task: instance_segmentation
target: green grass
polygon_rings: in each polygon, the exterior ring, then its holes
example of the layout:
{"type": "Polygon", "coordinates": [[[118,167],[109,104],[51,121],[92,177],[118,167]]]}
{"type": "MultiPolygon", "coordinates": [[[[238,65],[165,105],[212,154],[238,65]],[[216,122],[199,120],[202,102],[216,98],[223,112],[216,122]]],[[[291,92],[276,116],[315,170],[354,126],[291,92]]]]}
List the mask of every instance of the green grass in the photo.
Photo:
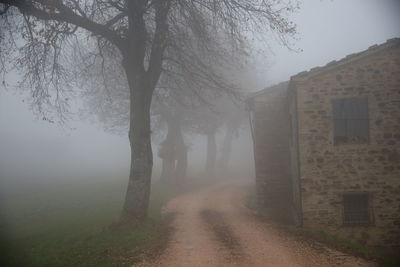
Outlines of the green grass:
{"type": "Polygon", "coordinates": [[[139,261],[140,252],[153,244],[157,241],[161,233],[159,224],[150,220],[142,224],[120,229],[104,229],[93,232],[83,232],[73,235],[70,234],[66,235],[62,232],[58,232],[59,236],[48,236],[44,235],[33,239],[19,239],[10,250],[8,243],[6,249],[9,258],[3,266],[129,266],[133,263],[139,261]]]}
{"type": "Polygon", "coordinates": [[[126,188],[126,181],[122,179],[87,179],[73,182],[52,182],[23,191],[16,191],[6,197],[1,209],[0,240],[0,266],[128,266],[140,260],[143,251],[151,249],[159,244],[166,232],[165,221],[160,212],[163,204],[176,195],[190,189],[198,187],[198,183],[189,183],[180,187],[165,185],[159,183],[153,184],[148,221],[127,225],[117,223],[121,209],[126,188]]]}

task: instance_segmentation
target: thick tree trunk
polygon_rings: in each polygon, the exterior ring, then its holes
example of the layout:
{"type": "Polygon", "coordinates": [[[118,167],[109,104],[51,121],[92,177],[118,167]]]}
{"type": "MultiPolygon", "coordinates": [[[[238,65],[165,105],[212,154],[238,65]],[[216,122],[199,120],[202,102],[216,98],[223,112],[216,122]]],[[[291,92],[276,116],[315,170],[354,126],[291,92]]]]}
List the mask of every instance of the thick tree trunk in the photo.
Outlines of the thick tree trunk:
{"type": "Polygon", "coordinates": [[[151,180],[153,163],[153,159],[151,143],[151,133],[150,110],[153,88],[148,87],[144,77],[127,71],[128,79],[130,90],[130,122],[129,137],[131,149],[131,163],[129,180],[122,214],[123,219],[132,219],[141,220],[147,217],[147,213],[149,202],[151,180]]]}
{"type": "Polygon", "coordinates": [[[215,132],[214,132],[207,134],[207,154],[205,170],[207,175],[214,175],[215,165],[216,161],[217,149],[215,132]]]}
{"type": "Polygon", "coordinates": [[[170,6],[170,1],[154,1],[155,17],[154,16],[155,27],[154,33],[152,41],[150,41],[145,19],[145,15],[147,7],[147,1],[125,1],[128,20],[127,42],[120,48],[123,59],[122,64],[126,73],[127,78],[130,91],[130,122],[129,137],[131,149],[131,164],[129,180],[122,213],[123,219],[136,220],[142,220],[146,218],[148,209],[149,202],[151,181],[153,162],[153,157],[151,143],[151,132],[150,109],[153,93],[162,72],[163,55],[167,45],[168,27],[167,23],[170,6]],[[148,51],[149,58],[146,57],[148,51]],[[150,42],[151,46],[147,48],[150,42]]]}

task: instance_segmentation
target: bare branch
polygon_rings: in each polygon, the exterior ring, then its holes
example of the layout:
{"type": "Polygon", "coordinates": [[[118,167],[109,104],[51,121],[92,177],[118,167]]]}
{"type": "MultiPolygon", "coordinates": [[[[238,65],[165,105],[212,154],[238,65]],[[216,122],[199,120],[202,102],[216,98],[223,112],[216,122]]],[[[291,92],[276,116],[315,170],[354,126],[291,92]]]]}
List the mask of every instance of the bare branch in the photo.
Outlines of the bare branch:
{"type": "Polygon", "coordinates": [[[170,0],[158,0],[155,4],[156,13],[155,16],[156,27],[154,37],[152,44],[148,71],[147,73],[151,81],[153,87],[155,87],[161,74],[162,68],[162,64],[164,52],[167,46],[168,25],[167,20],[170,7],[171,3],[170,0]]]}
{"type": "Polygon", "coordinates": [[[109,28],[119,21],[127,16],[126,12],[122,12],[120,13],[105,23],[105,25],[108,29],[109,28]]]}
{"type": "Polygon", "coordinates": [[[95,22],[85,17],[78,15],[70,8],[66,6],[59,0],[50,2],[50,6],[47,1],[39,0],[33,2],[26,0],[0,0],[0,3],[6,6],[12,6],[18,8],[22,14],[28,15],[44,21],[53,21],[64,22],[72,24],[87,30],[97,36],[103,37],[118,47],[123,52],[126,48],[125,40],[115,32],[104,25],[95,22]],[[34,5],[35,3],[39,5],[34,5]]]}

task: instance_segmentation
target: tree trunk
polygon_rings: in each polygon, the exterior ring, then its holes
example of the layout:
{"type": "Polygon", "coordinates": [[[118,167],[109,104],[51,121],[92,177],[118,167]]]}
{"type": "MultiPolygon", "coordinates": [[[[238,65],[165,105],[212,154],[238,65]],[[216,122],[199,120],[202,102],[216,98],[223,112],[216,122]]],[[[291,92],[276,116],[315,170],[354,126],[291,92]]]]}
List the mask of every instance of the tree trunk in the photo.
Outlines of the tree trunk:
{"type": "Polygon", "coordinates": [[[162,160],[162,171],[160,179],[167,182],[171,181],[174,177],[175,173],[176,149],[175,147],[176,131],[175,123],[173,118],[167,111],[163,114],[167,124],[167,135],[165,139],[162,143],[160,147],[159,155],[162,160]]]}
{"type": "Polygon", "coordinates": [[[169,181],[173,178],[175,171],[175,161],[174,159],[166,158],[162,158],[162,169],[160,177],[160,180],[167,182],[169,181]]]}
{"type": "Polygon", "coordinates": [[[129,179],[122,215],[123,219],[129,219],[142,220],[147,217],[147,213],[149,202],[151,179],[152,173],[153,159],[151,143],[151,134],[150,111],[151,102],[153,89],[148,87],[144,78],[136,73],[129,72],[129,67],[127,73],[130,90],[130,122],[129,137],[131,149],[131,162],[129,179]]]}
{"type": "Polygon", "coordinates": [[[165,111],[165,118],[167,122],[167,130],[168,132],[166,138],[161,145],[159,156],[161,157],[163,162],[162,169],[162,173],[160,179],[165,181],[176,182],[180,181],[185,178],[186,174],[187,164],[187,149],[184,143],[183,137],[180,124],[180,119],[178,114],[168,114],[168,111],[165,111]]]}
{"type": "Polygon", "coordinates": [[[219,161],[219,167],[221,172],[226,172],[228,167],[228,163],[230,159],[234,134],[235,128],[234,130],[232,126],[231,128],[231,124],[227,124],[226,128],[226,132],[224,138],[221,150],[221,157],[219,161]]]}
{"type": "Polygon", "coordinates": [[[216,160],[217,149],[215,132],[214,132],[207,134],[207,149],[206,168],[206,174],[211,176],[214,175],[215,166],[216,160]]]}
{"type": "Polygon", "coordinates": [[[177,158],[176,168],[175,172],[176,180],[180,182],[186,178],[187,166],[187,146],[185,145],[182,133],[181,126],[179,118],[178,117],[177,128],[176,149],[177,155],[176,160],[177,158]]]}
{"type": "Polygon", "coordinates": [[[181,149],[180,153],[178,155],[176,169],[176,177],[179,182],[180,182],[186,179],[187,169],[187,150],[186,145],[185,147],[181,149]]]}
{"type": "Polygon", "coordinates": [[[122,62],[127,78],[130,91],[130,120],[129,137],[131,149],[131,164],[129,180],[122,213],[122,217],[128,219],[142,220],[146,218],[148,209],[149,202],[151,181],[153,162],[153,157],[151,143],[151,132],[150,109],[153,92],[159,80],[162,71],[163,57],[165,49],[167,45],[168,25],[167,20],[170,7],[170,1],[154,1],[155,15],[154,19],[155,25],[155,30],[150,50],[145,49],[150,42],[145,19],[145,10],[147,5],[146,1],[124,1],[126,5],[126,10],[128,17],[128,24],[127,41],[126,46],[121,46],[122,62]],[[150,51],[148,61],[146,58],[146,51],[150,51]]]}

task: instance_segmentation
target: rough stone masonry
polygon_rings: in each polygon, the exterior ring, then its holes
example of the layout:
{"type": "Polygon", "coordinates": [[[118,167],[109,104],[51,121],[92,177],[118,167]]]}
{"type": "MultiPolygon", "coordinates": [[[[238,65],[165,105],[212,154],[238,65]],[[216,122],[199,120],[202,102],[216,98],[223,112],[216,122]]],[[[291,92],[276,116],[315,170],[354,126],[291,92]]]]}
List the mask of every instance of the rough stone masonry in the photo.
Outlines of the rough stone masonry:
{"type": "Polygon", "coordinates": [[[256,177],[260,202],[271,215],[278,214],[280,219],[290,217],[292,222],[305,227],[329,232],[344,238],[371,245],[400,246],[400,39],[392,39],[381,45],[371,47],[367,50],[330,63],[323,67],[315,68],[291,77],[290,81],[262,91],[249,97],[253,112],[253,127],[255,142],[256,177]],[[271,153],[273,143],[277,152],[271,153]],[[286,123],[289,127],[282,126],[282,122],[286,123]],[[280,192],[275,197],[272,192],[280,192]]]}

